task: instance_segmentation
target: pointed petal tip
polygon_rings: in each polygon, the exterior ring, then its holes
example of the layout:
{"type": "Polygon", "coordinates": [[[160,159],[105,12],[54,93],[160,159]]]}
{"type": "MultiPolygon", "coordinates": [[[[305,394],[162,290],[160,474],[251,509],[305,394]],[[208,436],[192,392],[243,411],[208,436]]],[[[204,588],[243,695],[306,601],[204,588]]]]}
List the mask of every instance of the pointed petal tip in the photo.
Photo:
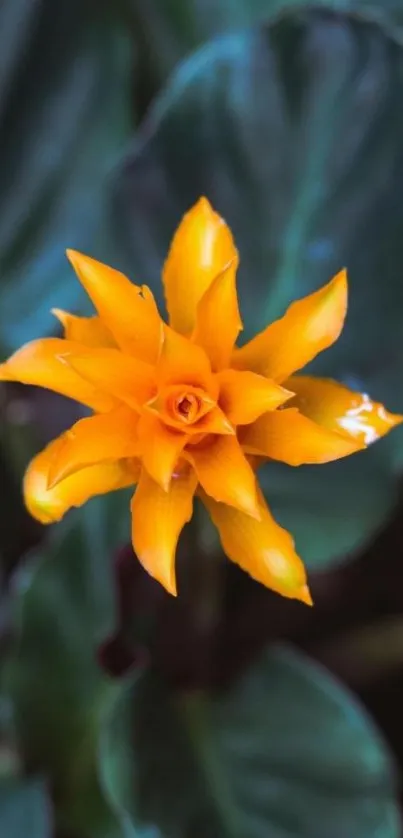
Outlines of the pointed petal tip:
{"type": "Polygon", "coordinates": [[[178,595],[177,590],[176,579],[174,578],[172,579],[166,580],[163,584],[163,585],[169,594],[174,597],[177,598],[178,595]]]}
{"type": "Polygon", "coordinates": [[[102,265],[102,263],[98,263],[94,258],[87,255],[81,252],[71,248],[67,248],[65,252],[67,257],[76,273],[78,274],[80,268],[88,267],[96,265],[102,265]]]}
{"type": "Polygon", "coordinates": [[[347,269],[343,268],[331,279],[325,287],[331,295],[340,296],[341,299],[345,301],[345,305],[347,306],[348,289],[348,280],[347,269]]]}
{"type": "Polygon", "coordinates": [[[171,326],[184,335],[190,335],[195,325],[197,305],[213,280],[231,258],[238,258],[231,231],[223,218],[215,211],[207,198],[203,196],[186,211],[173,236],[163,270],[163,280],[167,309],[171,326]]]}
{"type": "Polygon", "coordinates": [[[50,313],[63,325],[65,325],[66,318],[67,314],[64,310],[57,308],[54,307],[50,309],[50,313]]]}
{"type": "Polygon", "coordinates": [[[400,425],[403,421],[403,415],[401,414],[395,414],[388,412],[388,418],[392,426],[392,427],[400,425]]]}
{"type": "Polygon", "coordinates": [[[304,584],[300,589],[296,597],[298,599],[304,603],[309,606],[313,606],[314,605],[313,601],[308,585],[304,584]]]}
{"type": "Polygon", "coordinates": [[[279,387],[282,391],[284,396],[284,402],[287,401],[292,398],[295,397],[295,393],[281,385],[279,385],[279,387]]]}
{"type": "Polygon", "coordinates": [[[344,267],[337,272],[329,283],[329,285],[347,285],[348,281],[348,274],[347,269],[348,268],[344,267]]]}
{"type": "Polygon", "coordinates": [[[67,258],[73,266],[74,268],[74,264],[78,256],[79,257],[80,256],[79,252],[71,248],[66,248],[65,253],[67,258]]]}
{"type": "Polygon", "coordinates": [[[65,251],[68,259],[75,272],[81,281],[80,269],[82,269],[87,262],[87,264],[93,261],[91,258],[80,252],[73,249],[69,248],[65,251]]]}
{"type": "MultiPolygon", "coordinates": [[[[176,576],[175,572],[166,574],[165,572],[154,573],[151,568],[147,569],[147,570],[152,577],[158,584],[162,586],[167,593],[176,598],[178,597],[177,587],[176,576]]],[[[138,555],[135,553],[136,557],[138,555]]]]}
{"type": "Polygon", "coordinates": [[[200,215],[206,217],[216,215],[215,211],[211,203],[205,195],[201,195],[193,204],[192,203],[187,211],[186,210],[185,216],[189,215],[194,216],[200,215]]]}
{"type": "Polygon", "coordinates": [[[197,208],[203,209],[202,210],[210,212],[210,211],[214,211],[212,205],[209,200],[205,195],[203,195],[199,197],[199,199],[195,202],[194,206],[195,210],[197,208]]]}

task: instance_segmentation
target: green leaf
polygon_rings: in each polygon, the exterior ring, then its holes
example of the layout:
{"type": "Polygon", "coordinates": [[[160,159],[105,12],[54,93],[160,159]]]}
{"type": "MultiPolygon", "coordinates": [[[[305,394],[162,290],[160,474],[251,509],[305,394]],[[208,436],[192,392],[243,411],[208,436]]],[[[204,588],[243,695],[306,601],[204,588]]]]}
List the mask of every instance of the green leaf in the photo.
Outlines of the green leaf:
{"type": "Polygon", "coordinates": [[[99,773],[101,784],[110,803],[120,821],[123,832],[124,838],[160,838],[160,834],[157,828],[147,826],[140,828],[139,824],[135,825],[130,812],[126,808],[127,803],[131,801],[136,781],[131,739],[130,735],[133,705],[133,690],[142,679],[141,673],[130,677],[120,683],[120,689],[115,701],[110,709],[110,713],[101,732],[99,743],[99,773]]]}
{"type": "Polygon", "coordinates": [[[0,180],[0,271],[1,281],[0,340],[4,353],[56,327],[48,310],[53,306],[80,309],[88,305],[64,253],[66,246],[88,251],[95,256],[116,261],[108,221],[111,187],[110,170],[130,130],[131,47],[118,19],[109,14],[105,3],[94,4],[89,0],[45,0],[41,3],[28,3],[24,0],[2,0],[0,12],[0,50],[2,57],[2,72],[0,82],[0,131],[2,138],[2,162],[0,180]]]}
{"type": "Polygon", "coordinates": [[[23,781],[5,782],[0,783],[0,834],[6,838],[45,838],[51,838],[53,831],[51,827],[51,807],[44,782],[37,780],[21,780],[23,781]]]}
{"type": "Polygon", "coordinates": [[[122,833],[112,812],[100,789],[97,774],[97,744],[104,717],[119,687],[103,674],[97,663],[97,646],[111,631],[115,621],[111,550],[119,536],[116,498],[93,501],[83,510],[73,512],[71,519],[56,528],[48,548],[32,562],[32,571],[27,568],[20,573],[16,604],[16,619],[19,626],[19,636],[7,664],[5,681],[14,704],[15,723],[23,754],[29,765],[34,765],[47,775],[54,791],[58,822],[86,838],[121,838],[122,833]]]}
{"type": "MultiPolygon", "coordinates": [[[[131,12],[147,46],[146,58],[151,75],[163,80],[168,72],[192,49],[211,38],[228,30],[239,29],[271,20],[280,15],[306,9],[310,5],[304,0],[222,0],[218,3],[211,0],[201,3],[196,0],[157,0],[153,3],[148,0],[126,0],[126,5],[131,12]]],[[[365,19],[377,21],[402,41],[403,37],[403,14],[400,0],[316,0],[315,6],[320,9],[354,13],[365,19]]]]}
{"type": "MultiPolygon", "coordinates": [[[[344,264],[350,269],[350,304],[346,327],[340,340],[311,366],[314,372],[334,377],[385,402],[390,409],[403,411],[403,360],[402,207],[403,171],[402,50],[380,27],[340,15],[312,11],[290,15],[268,27],[224,36],[194,54],[173,76],[157,102],[122,174],[120,185],[120,212],[128,220],[122,236],[136,274],[155,286],[172,233],[182,214],[202,194],[206,194],[231,225],[240,251],[239,291],[246,339],[282,313],[289,303],[326,283],[344,264]]],[[[399,429],[362,455],[334,465],[282,472],[279,488],[273,475],[269,500],[280,517],[292,530],[294,521],[306,561],[312,565],[329,562],[363,544],[379,526],[396,498],[395,470],[403,461],[403,429],[399,429]]]]}
{"type": "Polygon", "coordinates": [[[360,462],[356,462],[355,458],[330,464],[322,467],[312,466],[297,469],[291,473],[286,465],[271,463],[258,472],[259,479],[276,520],[293,534],[300,554],[310,570],[320,570],[329,565],[335,566],[349,555],[363,548],[374,532],[381,527],[396,502],[397,486],[385,464],[376,460],[373,449],[358,455],[360,462]]]}
{"type": "Polygon", "coordinates": [[[224,838],[325,838],[397,838],[400,832],[394,773],[390,758],[378,733],[359,705],[329,674],[298,653],[283,647],[265,653],[259,662],[225,695],[208,698],[200,694],[190,694],[176,702],[152,676],[145,675],[121,695],[112,715],[103,742],[103,780],[117,811],[131,816],[134,826],[159,829],[164,838],[220,836],[224,838]],[[112,772],[104,768],[110,764],[115,767],[112,772]],[[119,781],[123,773],[127,782],[119,781]]]}

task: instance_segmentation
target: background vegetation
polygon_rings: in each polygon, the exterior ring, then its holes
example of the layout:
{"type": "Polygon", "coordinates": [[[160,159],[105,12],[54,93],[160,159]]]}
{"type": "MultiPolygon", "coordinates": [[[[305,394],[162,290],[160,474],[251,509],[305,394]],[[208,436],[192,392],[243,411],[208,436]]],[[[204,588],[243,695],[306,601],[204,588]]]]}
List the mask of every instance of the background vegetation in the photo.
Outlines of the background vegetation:
{"type": "MultiPolygon", "coordinates": [[[[311,610],[271,594],[221,558],[214,534],[202,516],[186,533],[179,560],[180,598],[174,601],[144,574],[128,546],[129,520],[126,494],[94,501],[48,532],[29,519],[22,506],[19,486],[28,458],[79,415],[76,405],[34,388],[2,386],[0,392],[0,557],[1,561],[0,836],[13,838],[399,838],[403,734],[400,721],[403,695],[403,430],[398,430],[364,454],[319,468],[266,467],[264,488],[275,516],[295,534],[298,548],[307,561],[316,608],[311,610]]],[[[247,336],[284,311],[286,304],[323,284],[344,265],[349,269],[351,293],[347,326],[339,343],[312,365],[317,372],[335,376],[403,413],[403,12],[399,0],[130,0],[4,0],[0,5],[0,349],[2,358],[27,340],[57,331],[52,305],[85,314],[87,303],[63,253],[68,245],[109,263],[159,292],[159,274],[169,239],[183,212],[203,193],[231,224],[241,253],[240,296],[247,336]]]]}

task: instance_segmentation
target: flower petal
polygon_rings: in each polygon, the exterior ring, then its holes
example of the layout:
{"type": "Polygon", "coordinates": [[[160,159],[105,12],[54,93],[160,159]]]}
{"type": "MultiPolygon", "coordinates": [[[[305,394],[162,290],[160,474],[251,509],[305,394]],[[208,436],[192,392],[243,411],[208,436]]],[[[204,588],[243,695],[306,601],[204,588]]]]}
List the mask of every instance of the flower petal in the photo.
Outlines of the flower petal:
{"type": "Polygon", "coordinates": [[[287,384],[296,394],[289,404],[298,408],[302,414],[330,430],[345,434],[367,445],[371,444],[386,434],[394,427],[403,421],[403,416],[389,413],[383,405],[372,400],[368,395],[353,391],[343,385],[330,379],[315,378],[308,376],[294,376],[288,380],[287,384]]]}
{"type": "Polygon", "coordinates": [[[235,436],[236,432],[232,424],[230,423],[225,414],[218,406],[215,406],[205,415],[198,421],[193,424],[186,427],[186,432],[189,445],[198,445],[206,436],[212,434],[217,435],[228,435],[235,436]]]}
{"type": "Polygon", "coordinates": [[[213,370],[219,370],[229,366],[231,355],[238,335],[243,327],[239,311],[236,286],[236,263],[232,262],[214,279],[204,294],[197,306],[196,323],[192,338],[198,345],[204,348],[210,360],[213,370]]]}
{"type": "Polygon", "coordinates": [[[157,369],[157,377],[161,386],[177,384],[189,384],[203,389],[214,399],[218,394],[218,385],[211,369],[211,365],[207,355],[203,348],[194,344],[189,340],[169,327],[164,328],[164,340],[157,369]]]}
{"type": "Polygon", "coordinates": [[[84,380],[71,368],[62,362],[60,355],[69,352],[80,352],[84,348],[79,344],[56,338],[46,338],[28,343],[12,355],[7,361],[0,365],[0,380],[7,381],[15,381],[49,389],[80,402],[97,411],[103,412],[110,410],[117,405],[117,400],[107,392],[103,392],[100,380],[95,384],[84,380]]]}
{"type": "Polygon", "coordinates": [[[125,407],[120,407],[108,413],[97,415],[79,420],[75,425],[63,435],[49,469],[48,485],[50,489],[62,480],[85,467],[96,464],[126,458],[139,457],[140,447],[137,438],[138,415],[129,408],[125,407]]]}
{"type": "Polygon", "coordinates": [[[246,514],[255,517],[259,516],[257,496],[256,479],[253,471],[243,453],[239,443],[235,436],[218,436],[197,447],[186,450],[186,457],[194,467],[198,479],[205,492],[216,501],[231,505],[246,514]]]}
{"type": "Polygon", "coordinates": [[[312,602],[307,584],[304,565],[295,551],[293,539],[289,533],[275,522],[263,498],[259,499],[260,520],[256,520],[224,504],[217,503],[203,493],[202,498],[218,530],[223,549],[227,556],[255,579],[285,597],[298,599],[311,606],[312,602]]]}
{"type": "Polygon", "coordinates": [[[80,346],[75,350],[69,350],[67,342],[60,356],[67,369],[70,368],[81,378],[95,386],[101,388],[114,399],[115,405],[117,401],[125,403],[136,411],[155,394],[156,388],[154,368],[149,364],[136,358],[124,354],[117,349],[95,348],[80,346]]]}
{"type": "Polygon", "coordinates": [[[141,416],[138,425],[138,437],[143,464],[149,474],[159,485],[164,491],[168,491],[173,473],[179,457],[186,443],[187,438],[186,434],[178,432],[168,427],[156,416],[150,412],[141,416]]]}
{"type": "Polygon", "coordinates": [[[132,485],[137,481],[139,469],[136,461],[118,461],[87,467],[67,478],[51,489],[48,488],[48,475],[50,466],[63,437],[53,441],[39,454],[32,460],[25,474],[23,487],[25,504],[31,515],[43,524],[49,524],[60,520],[71,507],[79,507],[92,497],[132,485]]]}
{"type": "Polygon", "coordinates": [[[192,516],[193,498],[197,482],[194,473],[190,470],[182,473],[173,480],[167,493],[149,476],[147,471],[143,469],[132,503],[132,533],[133,547],[140,562],[150,575],[158,580],[171,594],[176,595],[175,555],[178,539],[182,529],[192,516]]]}
{"type": "Polygon", "coordinates": [[[164,266],[163,275],[166,303],[171,325],[174,329],[186,335],[190,334],[195,324],[197,305],[212,281],[232,260],[236,269],[238,256],[230,230],[224,221],[212,208],[208,200],[202,197],[183,218],[173,238],[167,259],[164,266]]]}
{"type": "Polygon", "coordinates": [[[147,286],[136,286],[120,272],[74,250],[67,250],[67,255],[76,273],[104,323],[123,349],[139,358],[152,363],[156,361],[160,350],[162,335],[162,324],[153,295],[147,286]]]}
{"type": "Polygon", "coordinates": [[[234,352],[232,364],[239,369],[249,369],[272,378],[281,382],[294,372],[302,368],[320,352],[329,347],[339,336],[343,326],[347,308],[347,273],[343,269],[332,281],[314,293],[291,304],[284,316],[269,326],[244,346],[234,352]]]}
{"type": "Polygon", "coordinates": [[[100,317],[95,316],[91,317],[81,317],[57,308],[52,308],[52,314],[59,320],[63,327],[65,339],[74,341],[89,346],[97,347],[101,346],[108,347],[116,347],[116,343],[111,333],[103,323],[100,317]]]}
{"type": "Polygon", "coordinates": [[[215,406],[192,427],[191,431],[188,428],[188,432],[194,433],[196,435],[201,433],[206,434],[216,434],[235,435],[235,429],[228,419],[226,415],[220,407],[215,406]]]}
{"type": "Polygon", "coordinates": [[[254,424],[247,427],[242,434],[242,447],[246,453],[261,455],[293,465],[326,463],[347,456],[360,450],[365,446],[357,440],[347,438],[345,435],[328,430],[300,413],[296,408],[290,408],[271,412],[260,417],[254,424]]]}
{"type": "Polygon", "coordinates": [[[220,387],[219,402],[224,412],[233,425],[245,425],[254,422],[259,416],[268,411],[274,410],[290,398],[293,394],[277,383],[265,377],[252,372],[228,369],[221,372],[218,376],[220,387]]]}
{"type": "Polygon", "coordinates": [[[147,409],[159,417],[164,423],[181,432],[187,432],[187,430],[192,428],[193,421],[196,422],[212,409],[215,405],[214,401],[203,389],[188,384],[184,385],[168,385],[160,389],[155,397],[147,403],[147,409]],[[194,401],[196,414],[194,420],[186,422],[181,418],[178,417],[177,406],[179,400],[190,396],[194,401]]]}

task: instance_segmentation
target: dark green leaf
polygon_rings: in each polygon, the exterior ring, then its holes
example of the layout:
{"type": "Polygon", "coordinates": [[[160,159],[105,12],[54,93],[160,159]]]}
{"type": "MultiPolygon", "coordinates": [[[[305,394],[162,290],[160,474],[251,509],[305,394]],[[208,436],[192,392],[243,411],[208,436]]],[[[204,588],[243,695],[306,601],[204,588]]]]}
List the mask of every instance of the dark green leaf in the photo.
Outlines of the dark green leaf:
{"type": "MultiPolygon", "coordinates": [[[[120,189],[120,216],[128,219],[124,238],[136,273],[155,286],[171,235],[183,212],[204,192],[232,226],[241,254],[239,285],[246,338],[281,314],[289,302],[321,286],[345,264],[349,269],[351,294],[347,324],[341,340],[311,366],[315,372],[332,376],[387,403],[389,409],[403,410],[403,363],[402,204],[400,198],[403,187],[403,51],[380,27],[343,16],[320,12],[300,12],[268,27],[221,37],[198,52],[174,75],[149,117],[145,130],[122,174],[120,189]]],[[[332,560],[362,544],[381,523],[396,497],[395,469],[403,460],[403,431],[399,429],[369,451],[339,464],[282,473],[280,486],[273,477],[269,498],[280,518],[292,528],[294,520],[305,560],[312,564],[332,560]]]]}
{"type": "Polygon", "coordinates": [[[23,780],[25,781],[4,782],[0,783],[0,835],[6,838],[42,838],[51,838],[52,834],[51,819],[51,803],[48,797],[45,785],[42,781],[34,780],[23,780]]]}
{"type": "Polygon", "coordinates": [[[135,824],[130,809],[130,802],[133,797],[136,781],[135,763],[133,757],[131,730],[133,703],[133,689],[143,679],[140,673],[133,677],[121,682],[120,689],[100,736],[99,759],[99,774],[105,793],[117,815],[122,827],[124,838],[159,838],[159,833],[157,829],[140,828],[139,824],[135,824]]]}
{"type": "Polygon", "coordinates": [[[293,533],[299,552],[310,570],[322,570],[328,563],[334,565],[356,551],[360,550],[387,518],[396,501],[396,486],[385,464],[376,460],[374,449],[358,455],[359,463],[353,457],[347,461],[341,461],[322,467],[312,466],[296,469],[291,473],[286,465],[272,463],[264,467],[259,473],[259,479],[274,515],[281,525],[293,533]]]}
{"type": "MultiPolygon", "coordinates": [[[[149,71],[156,82],[166,77],[166,73],[191,50],[203,42],[226,30],[234,30],[268,21],[282,14],[311,6],[304,0],[214,0],[206,0],[202,4],[196,0],[125,0],[127,7],[133,14],[136,26],[142,33],[145,46],[144,55],[149,71]]],[[[397,38],[403,40],[403,14],[400,0],[316,0],[315,7],[356,13],[363,18],[381,23],[397,38]]]]}
{"type": "Polygon", "coordinates": [[[111,499],[90,502],[82,512],[75,510],[70,519],[58,527],[44,557],[35,559],[31,572],[27,569],[21,573],[17,595],[17,614],[19,625],[19,637],[6,669],[6,682],[14,703],[16,727],[24,757],[48,776],[54,790],[58,821],[76,831],[85,838],[121,838],[121,832],[107,802],[100,790],[97,775],[97,743],[104,716],[116,694],[118,687],[103,674],[97,663],[97,645],[111,632],[114,622],[114,597],[112,571],[112,548],[119,536],[119,523],[116,504],[111,507],[111,499]]]}
{"type": "Polygon", "coordinates": [[[2,141],[0,188],[0,269],[1,281],[0,344],[5,352],[55,327],[49,310],[52,306],[76,309],[87,304],[64,254],[66,246],[89,251],[95,256],[113,259],[113,243],[108,231],[110,188],[109,171],[130,131],[130,47],[118,21],[105,12],[108,4],[82,0],[43,1],[2,0],[0,11],[0,47],[2,67],[0,82],[0,130],[2,141]]]}
{"type": "Polygon", "coordinates": [[[280,649],[267,652],[230,692],[223,696],[209,699],[199,694],[191,694],[176,703],[149,674],[135,683],[132,691],[124,692],[114,710],[103,745],[104,782],[117,811],[131,814],[133,822],[141,827],[158,827],[165,838],[217,838],[339,838],[396,838],[400,833],[392,765],[383,743],[370,721],[350,695],[319,667],[291,650],[280,649]],[[134,766],[127,782],[131,761],[134,766]],[[114,771],[104,768],[113,763],[114,771]]]}

